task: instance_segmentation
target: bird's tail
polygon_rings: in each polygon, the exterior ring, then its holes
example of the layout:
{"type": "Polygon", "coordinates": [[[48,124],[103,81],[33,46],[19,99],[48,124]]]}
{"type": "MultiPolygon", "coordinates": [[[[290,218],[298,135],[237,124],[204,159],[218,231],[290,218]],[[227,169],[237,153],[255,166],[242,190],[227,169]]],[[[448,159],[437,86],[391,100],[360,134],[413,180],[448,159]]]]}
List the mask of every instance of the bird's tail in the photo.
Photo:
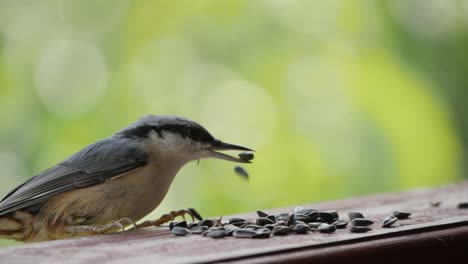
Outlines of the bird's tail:
{"type": "Polygon", "coordinates": [[[12,239],[20,241],[26,241],[31,235],[33,228],[34,219],[34,215],[30,213],[22,211],[16,211],[0,216],[0,238],[5,238],[12,239]]]}

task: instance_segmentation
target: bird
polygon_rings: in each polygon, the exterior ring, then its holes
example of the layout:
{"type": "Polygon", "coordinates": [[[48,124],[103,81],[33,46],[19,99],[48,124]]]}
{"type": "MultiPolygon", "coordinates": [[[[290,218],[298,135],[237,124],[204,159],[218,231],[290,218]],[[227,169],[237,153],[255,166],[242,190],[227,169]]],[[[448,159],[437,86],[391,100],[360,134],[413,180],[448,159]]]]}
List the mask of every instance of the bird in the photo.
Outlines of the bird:
{"type": "Polygon", "coordinates": [[[29,242],[50,240],[112,232],[134,224],[134,229],[164,224],[178,216],[193,215],[195,211],[187,210],[172,211],[155,220],[148,220],[136,225],[136,222],[157,208],[165,196],[175,176],[184,165],[192,161],[208,158],[212,158],[241,163],[250,163],[250,161],[219,152],[224,150],[245,151],[254,151],[249,148],[224,142],[214,137],[202,126],[196,122],[184,117],[172,115],[153,115],[149,114],[142,117],[109,137],[90,144],[56,165],[36,175],[7,193],[0,202],[0,237],[29,242]]]}

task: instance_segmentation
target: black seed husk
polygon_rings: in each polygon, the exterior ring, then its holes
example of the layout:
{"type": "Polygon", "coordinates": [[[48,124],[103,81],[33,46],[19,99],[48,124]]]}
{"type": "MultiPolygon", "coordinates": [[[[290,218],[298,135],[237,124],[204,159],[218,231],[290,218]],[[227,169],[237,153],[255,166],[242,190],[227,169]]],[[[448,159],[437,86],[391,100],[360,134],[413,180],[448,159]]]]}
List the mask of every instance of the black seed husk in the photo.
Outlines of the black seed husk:
{"type": "Polygon", "coordinates": [[[244,160],[249,161],[254,159],[254,154],[251,152],[242,152],[238,154],[239,158],[244,160]]]}
{"type": "Polygon", "coordinates": [[[258,225],[263,226],[267,224],[271,224],[275,223],[275,222],[268,218],[264,217],[260,217],[256,219],[255,222],[258,225]]]}
{"type": "Polygon", "coordinates": [[[258,216],[261,217],[267,217],[268,215],[268,214],[262,211],[258,210],[257,213],[258,216]]]}
{"type": "Polygon", "coordinates": [[[326,223],[322,223],[317,229],[317,231],[324,233],[331,233],[336,231],[336,226],[327,224],[326,223]]]}
{"type": "Polygon", "coordinates": [[[250,238],[256,234],[257,233],[253,230],[249,229],[240,228],[236,230],[231,234],[235,237],[240,238],[250,238]]]}
{"type": "Polygon", "coordinates": [[[398,219],[393,215],[386,217],[383,221],[382,227],[386,228],[390,227],[396,222],[397,222],[398,219]]]}
{"type": "Polygon", "coordinates": [[[246,221],[245,219],[239,218],[232,218],[228,220],[228,224],[241,223],[245,223],[246,221]]]}
{"type": "Polygon", "coordinates": [[[288,235],[291,233],[291,229],[289,227],[283,226],[275,226],[272,231],[272,234],[277,236],[281,236],[288,235]]]}
{"type": "Polygon", "coordinates": [[[322,223],[323,222],[310,222],[312,223],[308,223],[309,227],[314,228],[312,229],[317,229],[322,223]]]}
{"type": "Polygon", "coordinates": [[[205,226],[210,227],[214,226],[214,221],[209,219],[207,219],[200,221],[198,224],[198,226],[205,226]]]}
{"type": "Polygon", "coordinates": [[[411,212],[405,211],[394,211],[393,214],[396,218],[401,219],[405,219],[409,218],[409,217],[411,214],[411,212]]]}
{"type": "Polygon", "coordinates": [[[298,234],[307,234],[309,232],[310,228],[308,225],[304,224],[296,224],[293,229],[293,231],[297,233],[298,234]]]}
{"type": "Polygon", "coordinates": [[[268,229],[264,228],[256,230],[255,229],[256,234],[251,237],[253,238],[269,238],[272,232],[268,229]]]}
{"type": "Polygon", "coordinates": [[[365,218],[363,214],[359,212],[349,212],[348,215],[349,219],[352,220],[356,218],[365,218]]]}
{"type": "Polygon", "coordinates": [[[457,208],[460,209],[468,209],[468,202],[460,202],[459,204],[458,202],[457,208]]]}
{"type": "Polygon", "coordinates": [[[373,224],[374,222],[368,219],[362,218],[354,218],[351,222],[352,225],[355,226],[368,226],[373,224]]]}
{"type": "Polygon", "coordinates": [[[337,227],[335,228],[342,229],[343,229],[347,227],[348,223],[346,220],[340,219],[336,221],[331,224],[337,227]]]}
{"type": "Polygon", "coordinates": [[[198,212],[198,211],[193,208],[188,208],[188,211],[190,211],[195,219],[199,220],[199,221],[203,220],[203,218],[198,212]]]}
{"type": "Polygon", "coordinates": [[[248,178],[249,176],[248,172],[242,167],[240,166],[235,166],[234,169],[235,173],[245,178],[248,178]]]}
{"type": "Polygon", "coordinates": [[[191,228],[190,229],[191,233],[196,234],[201,234],[208,230],[209,228],[206,226],[195,226],[191,228]]]}
{"type": "Polygon", "coordinates": [[[177,226],[175,226],[171,231],[171,233],[177,236],[184,236],[189,233],[191,232],[186,228],[177,226]]]}

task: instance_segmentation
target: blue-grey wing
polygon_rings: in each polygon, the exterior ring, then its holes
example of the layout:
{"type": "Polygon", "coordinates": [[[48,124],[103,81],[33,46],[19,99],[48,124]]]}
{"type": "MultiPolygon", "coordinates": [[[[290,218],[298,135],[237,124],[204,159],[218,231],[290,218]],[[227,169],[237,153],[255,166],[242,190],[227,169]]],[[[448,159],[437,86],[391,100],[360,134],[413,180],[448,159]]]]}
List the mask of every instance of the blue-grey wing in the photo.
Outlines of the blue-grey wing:
{"type": "Polygon", "coordinates": [[[148,161],[148,156],[146,152],[130,141],[118,138],[109,138],[92,144],[73,155],[63,162],[39,174],[17,187],[5,196],[0,202],[0,215],[21,209],[40,204],[54,196],[61,193],[79,188],[95,185],[106,181],[129,172],[135,169],[146,165],[148,161]]]}

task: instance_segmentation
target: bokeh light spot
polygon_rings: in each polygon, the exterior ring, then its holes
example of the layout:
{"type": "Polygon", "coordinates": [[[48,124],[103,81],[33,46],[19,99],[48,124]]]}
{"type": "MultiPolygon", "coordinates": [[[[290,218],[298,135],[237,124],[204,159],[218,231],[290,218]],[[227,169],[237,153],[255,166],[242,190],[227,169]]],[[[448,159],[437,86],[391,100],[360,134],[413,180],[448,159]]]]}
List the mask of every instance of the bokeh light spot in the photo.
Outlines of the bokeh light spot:
{"type": "Polygon", "coordinates": [[[106,63],[102,54],[95,45],[88,43],[81,43],[61,38],[57,38],[50,42],[43,51],[36,66],[35,73],[35,85],[39,98],[48,110],[59,116],[66,117],[74,117],[82,115],[93,109],[101,99],[106,87],[108,78],[108,72],[106,63]]]}
{"type": "Polygon", "coordinates": [[[238,142],[255,148],[259,148],[271,139],[276,123],[276,106],[274,100],[260,87],[252,83],[242,80],[232,80],[223,84],[218,88],[211,91],[208,97],[199,105],[204,108],[202,120],[214,135],[223,139],[223,137],[227,138],[234,143],[238,142]]]}

